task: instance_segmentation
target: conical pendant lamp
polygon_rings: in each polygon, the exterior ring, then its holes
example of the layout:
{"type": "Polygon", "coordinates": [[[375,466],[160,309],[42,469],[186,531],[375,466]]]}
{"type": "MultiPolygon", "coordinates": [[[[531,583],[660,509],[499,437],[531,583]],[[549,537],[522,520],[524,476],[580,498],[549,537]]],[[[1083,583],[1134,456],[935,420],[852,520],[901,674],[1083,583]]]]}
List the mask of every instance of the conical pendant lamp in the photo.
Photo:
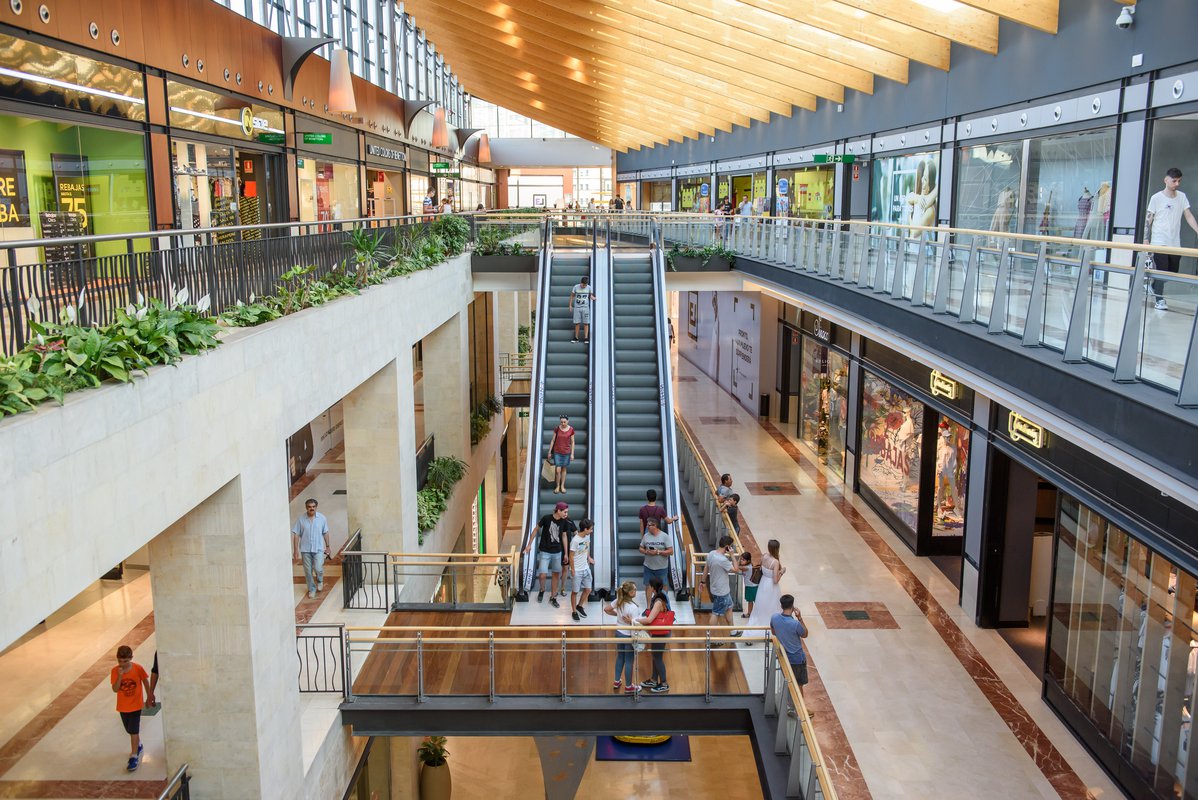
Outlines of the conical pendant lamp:
{"type": "Polygon", "coordinates": [[[333,113],[352,113],[357,111],[352,81],[352,75],[349,63],[349,52],[343,48],[338,48],[334,50],[330,66],[329,111],[333,113]]]}
{"type": "Polygon", "coordinates": [[[435,112],[433,129],[431,142],[431,146],[435,148],[444,148],[448,146],[448,129],[446,121],[446,113],[444,108],[438,107],[435,112]]]}
{"type": "Polygon", "coordinates": [[[482,133],[479,138],[477,160],[479,164],[490,164],[492,160],[489,142],[489,137],[487,133],[482,133]]]}

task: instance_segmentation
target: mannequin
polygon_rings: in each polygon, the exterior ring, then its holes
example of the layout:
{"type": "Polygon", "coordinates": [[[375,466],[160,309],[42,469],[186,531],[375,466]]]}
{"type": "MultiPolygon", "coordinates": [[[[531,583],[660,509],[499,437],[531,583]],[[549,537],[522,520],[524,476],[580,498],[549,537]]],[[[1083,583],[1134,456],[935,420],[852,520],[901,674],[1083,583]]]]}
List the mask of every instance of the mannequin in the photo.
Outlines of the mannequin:
{"type": "Polygon", "coordinates": [[[995,211],[990,226],[990,230],[1001,233],[1006,233],[1010,231],[1009,225],[1014,213],[1016,196],[1014,190],[1009,187],[1004,187],[999,194],[995,211]]]}
{"type": "Polygon", "coordinates": [[[1094,197],[1091,210],[1082,233],[1082,238],[1091,239],[1103,239],[1106,235],[1111,203],[1110,188],[1110,182],[1104,180],[1100,185],[1097,193],[1094,197]]]}
{"type": "Polygon", "coordinates": [[[1093,203],[1093,196],[1088,188],[1084,186],[1082,194],[1078,197],[1077,208],[1078,212],[1073,231],[1074,238],[1081,238],[1090,217],[1093,203]]]}

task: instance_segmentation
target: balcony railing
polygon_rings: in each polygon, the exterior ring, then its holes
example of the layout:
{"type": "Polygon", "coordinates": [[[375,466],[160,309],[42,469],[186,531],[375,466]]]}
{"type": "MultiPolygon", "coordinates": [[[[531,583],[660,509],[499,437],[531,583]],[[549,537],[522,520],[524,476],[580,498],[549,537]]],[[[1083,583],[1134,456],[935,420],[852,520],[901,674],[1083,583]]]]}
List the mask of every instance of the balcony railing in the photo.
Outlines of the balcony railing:
{"type": "Polygon", "coordinates": [[[513,599],[512,575],[517,556],[514,547],[507,552],[495,554],[457,553],[403,553],[361,550],[361,538],[354,538],[342,553],[343,608],[383,610],[510,610],[513,599]]]}
{"type": "MultiPolygon", "coordinates": [[[[740,256],[835,283],[894,302],[928,310],[954,323],[982,326],[989,334],[1011,336],[1022,345],[1057,351],[1065,363],[1092,363],[1110,371],[1115,382],[1146,382],[1171,394],[1181,407],[1198,407],[1198,366],[1198,338],[1194,325],[1198,294],[1198,277],[1153,270],[1149,253],[1166,253],[1198,258],[1198,250],[987,231],[834,220],[822,221],[681,214],[659,215],[667,242],[703,247],[721,244],[740,256]],[[1163,297],[1168,309],[1157,309],[1156,297],[1163,297]]],[[[612,227],[648,236],[653,215],[613,215],[609,219],[612,227]]]]}

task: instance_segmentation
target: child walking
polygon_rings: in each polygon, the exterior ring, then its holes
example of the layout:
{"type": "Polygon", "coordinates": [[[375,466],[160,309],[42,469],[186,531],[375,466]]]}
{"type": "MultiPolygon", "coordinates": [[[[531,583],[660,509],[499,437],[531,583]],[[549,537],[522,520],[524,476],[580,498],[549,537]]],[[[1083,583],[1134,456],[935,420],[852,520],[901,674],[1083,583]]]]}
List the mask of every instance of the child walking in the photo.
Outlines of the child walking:
{"type": "Polygon", "coordinates": [[[740,562],[742,566],[742,572],[744,583],[744,591],[745,607],[741,617],[746,618],[751,617],[761,575],[759,569],[754,569],[752,563],[752,555],[747,551],[740,553],[740,562]]]}
{"type": "Polygon", "coordinates": [[[127,764],[127,771],[132,772],[138,769],[143,753],[143,747],[140,741],[140,720],[147,696],[153,704],[153,694],[150,688],[149,676],[141,665],[133,662],[133,651],[128,645],[121,645],[117,651],[118,665],[111,670],[110,680],[113,692],[117,695],[116,708],[120,715],[124,727],[130,738],[131,752],[127,764]]]}

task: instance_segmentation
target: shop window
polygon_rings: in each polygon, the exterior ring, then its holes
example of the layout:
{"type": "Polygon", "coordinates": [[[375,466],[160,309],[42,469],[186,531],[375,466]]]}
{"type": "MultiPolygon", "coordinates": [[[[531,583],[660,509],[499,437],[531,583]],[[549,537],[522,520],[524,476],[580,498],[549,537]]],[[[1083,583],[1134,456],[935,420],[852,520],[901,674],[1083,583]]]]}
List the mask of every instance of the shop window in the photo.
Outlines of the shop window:
{"type": "MultiPolygon", "coordinates": [[[[1022,233],[1099,240],[1108,240],[1112,180],[1116,138],[1115,130],[1111,128],[1099,131],[1036,139],[1029,141],[1027,171],[1028,175],[1024,206],[1022,233]]],[[[1066,245],[1054,245],[1054,252],[1068,252],[1071,248],[1066,245]]]]}
{"type": "Polygon", "coordinates": [[[963,535],[965,502],[967,494],[970,438],[970,430],[942,415],[937,428],[936,452],[936,472],[932,532],[932,536],[959,536],[963,535]]]}
{"type": "Polygon", "coordinates": [[[908,155],[876,159],[871,166],[871,199],[870,220],[893,224],[906,224],[931,227],[937,224],[939,152],[926,152],[908,155]]]}
{"type": "Polygon", "coordinates": [[[863,374],[861,457],[859,479],[913,534],[918,530],[920,491],[920,470],[924,404],[866,370],[863,374]]]}
{"type": "Polygon", "coordinates": [[[1131,769],[1149,789],[1135,796],[1193,797],[1198,763],[1190,754],[1192,709],[1198,653],[1195,606],[1198,583],[1195,576],[1156,553],[1092,509],[1062,493],[1057,516],[1056,553],[1047,678],[1089,722],[1110,747],[1105,759],[1113,772],[1131,769]]]}
{"type": "MultiPolygon", "coordinates": [[[[1192,185],[1198,174],[1198,149],[1193,145],[1198,139],[1198,114],[1189,114],[1182,116],[1156,120],[1153,124],[1148,169],[1143,181],[1139,219],[1144,220],[1149,199],[1164,188],[1163,181],[1166,170],[1176,166],[1183,174],[1183,191],[1189,183],[1193,196],[1192,185]]],[[[1186,223],[1180,226],[1181,239],[1180,246],[1190,248],[1198,247],[1198,238],[1186,223]]],[[[1198,259],[1184,255],[1181,260],[1180,273],[1193,275],[1198,271],[1198,259]]],[[[1198,205],[1198,195],[1189,201],[1194,205],[1198,205]]]]}
{"type": "Polygon", "coordinates": [[[799,437],[810,445],[816,452],[820,461],[829,466],[837,475],[844,476],[847,406],[848,358],[810,337],[802,337],[803,344],[799,407],[799,437]]]}
{"type": "MultiPolygon", "coordinates": [[[[105,234],[140,233],[150,229],[144,137],[137,133],[0,115],[0,241],[105,234]]],[[[76,251],[72,246],[59,256],[48,246],[43,253],[17,256],[20,261],[41,261],[72,260],[76,251]]],[[[123,242],[99,243],[85,252],[87,256],[102,256],[126,252],[123,242]]],[[[137,249],[148,249],[148,242],[136,242],[137,249]]]]}
{"type": "Polygon", "coordinates": [[[1016,232],[1020,221],[1021,182],[1024,142],[1018,141],[985,145],[963,146],[958,150],[957,181],[955,200],[956,227],[978,230],[988,230],[1000,234],[1016,232]]]}
{"type": "Polygon", "coordinates": [[[672,210],[671,181],[653,181],[642,184],[642,198],[640,206],[643,210],[651,212],[666,212],[672,210]]]}
{"type": "Polygon", "coordinates": [[[302,157],[297,160],[299,178],[300,220],[307,222],[358,218],[359,214],[359,173],[357,165],[302,157]]]}
{"type": "Polygon", "coordinates": [[[702,213],[707,213],[711,210],[710,201],[710,187],[709,178],[700,177],[682,179],[678,180],[678,210],[683,212],[702,213]]]}
{"type": "Polygon", "coordinates": [[[808,167],[797,169],[780,169],[775,172],[775,216],[808,219],[830,219],[833,215],[834,195],[834,167],[808,167]]]}

